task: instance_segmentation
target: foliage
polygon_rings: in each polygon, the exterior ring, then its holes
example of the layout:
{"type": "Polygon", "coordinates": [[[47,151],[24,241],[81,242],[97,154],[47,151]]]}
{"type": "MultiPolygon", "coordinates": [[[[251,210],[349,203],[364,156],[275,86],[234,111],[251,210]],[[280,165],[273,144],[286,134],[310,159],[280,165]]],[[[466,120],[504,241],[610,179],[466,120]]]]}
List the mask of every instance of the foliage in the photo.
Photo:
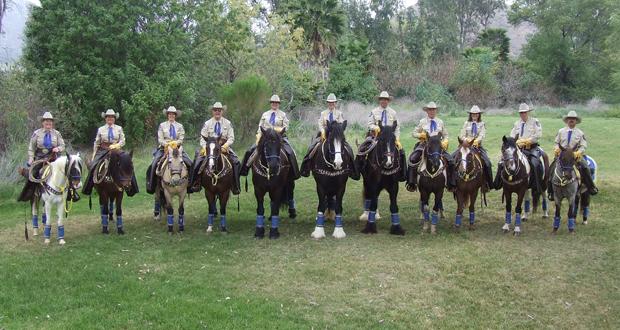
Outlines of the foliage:
{"type": "Polygon", "coordinates": [[[416,88],[415,92],[415,96],[416,100],[426,103],[432,101],[436,102],[441,108],[447,110],[447,112],[454,112],[458,108],[457,104],[448,90],[441,84],[434,83],[427,80],[423,80],[416,88]]]}
{"type": "Polygon", "coordinates": [[[376,82],[370,71],[370,65],[371,55],[368,42],[364,40],[359,40],[351,38],[346,38],[338,45],[338,56],[332,63],[330,67],[330,78],[327,91],[335,93],[340,98],[348,100],[370,101],[376,94],[377,87],[376,82]]]}
{"type": "Polygon", "coordinates": [[[489,48],[498,54],[498,59],[505,62],[509,60],[508,59],[510,48],[510,39],[507,35],[507,31],[504,29],[498,28],[496,29],[486,29],[481,32],[478,36],[478,42],[480,46],[489,48]]]}
{"type": "Polygon", "coordinates": [[[456,99],[461,103],[467,106],[475,104],[483,107],[487,107],[495,100],[499,87],[495,77],[498,67],[496,59],[498,55],[489,48],[473,48],[466,51],[463,58],[459,64],[456,72],[451,83],[451,87],[455,90],[456,99]]]}
{"type": "Polygon", "coordinates": [[[264,77],[251,75],[245,78],[237,80],[224,88],[220,93],[223,100],[227,107],[225,116],[234,123],[236,138],[241,141],[245,141],[255,133],[258,122],[262,113],[266,106],[271,91],[268,82],[264,77]]]}

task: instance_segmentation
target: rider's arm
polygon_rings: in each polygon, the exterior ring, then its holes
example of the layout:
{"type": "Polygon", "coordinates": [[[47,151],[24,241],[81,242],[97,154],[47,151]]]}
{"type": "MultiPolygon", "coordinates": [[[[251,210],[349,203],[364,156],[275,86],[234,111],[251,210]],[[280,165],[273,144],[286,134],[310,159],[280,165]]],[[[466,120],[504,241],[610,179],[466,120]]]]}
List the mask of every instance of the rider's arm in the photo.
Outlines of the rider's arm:
{"type": "Polygon", "coordinates": [[[99,130],[99,128],[97,131],[95,140],[93,146],[93,154],[91,159],[94,159],[95,155],[97,152],[101,144],[101,136],[99,130]]]}
{"type": "Polygon", "coordinates": [[[519,133],[518,123],[515,123],[512,128],[510,134],[509,132],[510,137],[515,138],[519,133]]]}
{"type": "Polygon", "coordinates": [[[65,143],[63,138],[60,132],[56,131],[57,143],[58,152],[61,153],[65,150],[65,143]]]}
{"type": "Polygon", "coordinates": [[[425,135],[426,134],[423,127],[423,118],[414,129],[412,133],[412,136],[415,138],[420,139],[421,135],[425,135]]]}
{"type": "Polygon", "coordinates": [[[482,122],[479,128],[478,129],[477,137],[478,138],[474,139],[481,143],[484,139],[486,135],[486,124],[482,122]]]}
{"type": "Polygon", "coordinates": [[[587,148],[587,142],[585,134],[582,132],[580,133],[582,133],[578,143],[577,146],[576,151],[578,151],[582,154],[585,154],[585,152],[587,148]]]}
{"type": "Polygon", "coordinates": [[[163,123],[161,123],[158,128],[158,133],[157,131],[158,138],[158,142],[160,146],[160,147],[164,147],[166,144],[166,142],[164,136],[164,132],[163,123]]]}
{"type": "Polygon", "coordinates": [[[37,141],[38,137],[35,132],[32,136],[29,143],[28,150],[28,162],[31,163],[34,161],[35,151],[36,151],[37,141]]]}
{"type": "Polygon", "coordinates": [[[375,120],[372,110],[371,112],[367,123],[367,127],[369,131],[374,131],[378,129],[379,128],[378,125],[377,126],[375,120]]]}
{"type": "Polygon", "coordinates": [[[449,134],[446,126],[444,122],[442,120],[441,122],[441,127],[442,139],[444,140],[448,140],[449,136],[449,134]]]}
{"type": "Polygon", "coordinates": [[[326,122],[323,116],[323,112],[321,112],[318,119],[318,124],[319,132],[323,135],[325,134],[325,130],[326,122]]]}
{"type": "Polygon", "coordinates": [[[121,148],[125,146],[125,137],[124,132],[122,128],[120,128],[119,139],[118,144],[121,148]]]}
{"type": "Polygon", "coordinates": [[[177,134],[177,139],[176,141],[178,145],[182,145],[184,141],[184,139],[185,133],[184,128],[182,124],[180,124],[178,125],[177,134]]]}
{"type": "Polygon", "coordinates": [[[208,137],[208,128],[207,123],[206,121],[201,130],[200,144],[201,148],[206,148],[206,142],[205,138],[208,137]]]}
{"type": "Polygon", "coordinates": [[[459,136],[461,140],[466,140],[467,138],[467,129],[468,123],[466,120],[461,130],[460,131],[459,136]]]}
{"type": "Polygon", "coordinates": [[[228,148],[229,147],[234,143],[235,136],[234,138],[234,131],[233,127],[231,123],[228,123],[229,126],[225,144],[228,148]]]}
{"type": "Polygon", "coordinates": [[[396,115],[396,113],[394,113],[394,118],[396,122],[396,127],[394,133],[396,139],[399,139],[400,135],[400,123],[396,115]]]}
{"type": "Polygon", "coordinates": [[[534,134],[530,137],[531,143],[538,143],[538,141],[542,136],[542,127],[540,123],[537,119],[535,119],[534,128],[535,129],[534,134]]]}
{"type": "Polygon", "coordinates": [[[283,116],[283,120],[282,118],[283,123],[282,124],[282,128],[283,130],[287,130],[289,126],[289,120],[286,114],[287,113],[282,112],[283,116]]]}

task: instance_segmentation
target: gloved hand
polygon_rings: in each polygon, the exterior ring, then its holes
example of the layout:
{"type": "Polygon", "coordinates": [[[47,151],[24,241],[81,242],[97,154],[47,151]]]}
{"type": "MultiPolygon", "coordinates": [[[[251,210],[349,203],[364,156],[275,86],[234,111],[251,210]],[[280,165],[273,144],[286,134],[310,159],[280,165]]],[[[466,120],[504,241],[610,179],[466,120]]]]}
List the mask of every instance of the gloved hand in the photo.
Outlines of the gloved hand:
{"type": "Polygon", "coordinates": [[[283,128],[279,127],[275,127],[274,129],[277,133],[281,133],[283,130],[283,128]]]}
{"type": "Polygon", "coordinates": [[[204,148],[201,148],[199,154],[200,156],[205,157],[206,155],[206,148],[202,147],[204,148]]]}
{"type": "Polygon", "coordinates": [[[582,152],[578,150],[573,152],[573,157],[574,155],[575,160],[579,161],[580,160],[582,156],[582,152]]]}
{"type": "Polygon", "coordinates": [[[424,142],[428,140],[428,134],[425,132],[423,132],[419,134],[418,139],[421,141],[419,142],[424,142]]]}
{"type": "Polygon", "coordinates": [[[120,149],[120,144],[116,143],[112,144],[111,144],[108,149],[111,150],[116,150],[120,149]]]}
{"type": "Polygon", "coordinates": [[[376,138],[380,133],[380,129],[378,126],[374,128],[373,130],[373,134],[376,138]]]}
{"type": "Polygon", "coordinates": [[[255,144],[258,145],[261,138],[261,134],[259,133],[256,134],[256,139],[255,144]]]}
{"type": "Polygon", "coordinates": [[[32,165],[33,161],[33,159],[28,159],[27,163],[26,164],[27,167],[30,167],[32,165]]]}
{"type": "Polygon", "coordinates": [[[528,150],[530,148],[532,144],[532,140],[529,138],[525,139],[524,138],[525,146],[528,150]]]}
{"type": "Polygon", "coordinates": [[[59,148],[58,147],[54,147],[52,150],[52,152],[57,153],[59,152],[59,148]]]}
{"type": "Polygon", "coordinates": [[[561,148],[560,150],[559,146],[555,146],[554,151],[555,156],[558,157],[559,157],[559,156],[561,152],[561,148]]]}
{"type": "Polygon", "coordinates": [[[441,146],[444,151],[448,149],[449,143],[448,139],[443,139],[441,142],[441,146]]]}
{"type": "Polygon", "coordinates": [[[471,144],[475,147],[478,148],[480,147],[480,140],[476,139],[474,139],[471,144]]]}
{"type": "Polygon", "coordinates": [[[525,147],[526,143],[526,139],[518,139],[516,142],[517,146],[520,148],[521,148],[525,147]]]}
{"type": "Polygon", "coordinates": [[[399,150],[403,150],[401,149],[403,148],[401,143],[399,139],[400,138],[396,138],[395,144],[397,149],[399,150]]]}
{"type": "Polygon", "coordinates": [[[321,131],[320,136],[322,142],[325,142],[326,140],[326,133],[323,129],[323,131],[321,131]]]}
{"type": "Polygon", "coordinates": [[[222,154],[223,153],[228,154],[229,150],[229,145],[227,144],[223,144],[221,147],[222,154]]]}
{"type": "Polygon", "coordinates": [[[176,141],[171,141],[167,143],[168,148],[177,149],[178,147],[178,142],[176,141]]]}

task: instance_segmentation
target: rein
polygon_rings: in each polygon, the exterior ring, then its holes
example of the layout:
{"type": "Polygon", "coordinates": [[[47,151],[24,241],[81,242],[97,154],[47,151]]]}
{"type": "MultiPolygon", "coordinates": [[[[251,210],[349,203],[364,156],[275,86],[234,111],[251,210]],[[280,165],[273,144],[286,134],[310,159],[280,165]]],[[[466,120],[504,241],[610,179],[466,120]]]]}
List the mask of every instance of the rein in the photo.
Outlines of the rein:
{"type": "Polygon", "coordinates": [[[212,184],[214,186],[216,186],[220,178],[222,178],[227,175],[232,167],[232,165],[228,157],[223,157],[220,155],[219,157],[215,157],[210,155],[208,159],[214,159],[217,164],[217,158],[220,158],[220,162],[222,166],[222,169],[217,173],[207,169],[208,170],[204,173],[211,178],[212,184]]]}
{"type": "MultiPolygon", "coordinates": [[[[464,171],[457,171],[457,173],[460,179],[461,179],[465,182],[469,182],[477,178],[478,176],[481,172],[482,164],[479,158],[476,154],[471,154],[473,155],[473,159],[472,163],[473,165],[471,171],[467,172],[467,171],[466,167],[464,171]],[[477,162],[479,166],[477,169],[476,165],[476,161],[477,162]]],[[[460,159],[458,163],[462,163],[464,159],[460,159]]]]}

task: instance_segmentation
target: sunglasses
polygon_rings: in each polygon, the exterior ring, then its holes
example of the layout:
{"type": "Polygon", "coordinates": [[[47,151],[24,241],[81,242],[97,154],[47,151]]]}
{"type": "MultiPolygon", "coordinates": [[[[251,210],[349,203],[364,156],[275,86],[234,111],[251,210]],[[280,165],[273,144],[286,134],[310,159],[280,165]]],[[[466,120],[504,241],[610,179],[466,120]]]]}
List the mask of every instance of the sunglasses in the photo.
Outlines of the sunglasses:
{"type": "Polygon", "coordinates": [[[216,108],[212,109],[214,112],[222,112],[222,109],[216,108]]]}

